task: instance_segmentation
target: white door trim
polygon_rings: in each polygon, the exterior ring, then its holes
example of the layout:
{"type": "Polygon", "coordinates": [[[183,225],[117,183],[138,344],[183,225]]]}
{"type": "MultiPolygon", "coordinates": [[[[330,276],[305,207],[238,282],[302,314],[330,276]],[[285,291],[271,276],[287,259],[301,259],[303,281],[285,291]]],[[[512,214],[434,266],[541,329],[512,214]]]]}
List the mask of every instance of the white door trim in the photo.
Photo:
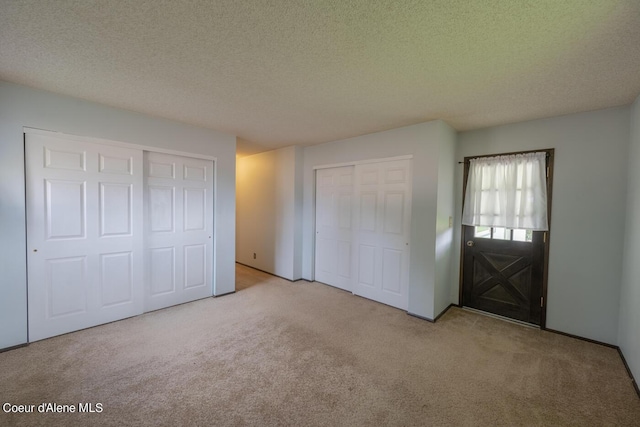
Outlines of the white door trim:
{"type": "Polygon", "coordinates": [[[404,160],[413,159],[413,155],[404,155],[392,157],[371,159],[360,160],[348,162],[329,164],[319,165],[313,166],[313,170],[331,168],[341,167],[348,166],[353,166],[365,164],[386,162],[389,161],[404,160]]]}
{"type": "Polygon", "coordinates": [[[60,132],[46,130],[28,127],[23,127],[23,134],[32,134],[50,136],[67,139],[80,142],[87,142],[96,144],[100,144],[140,150],[145,151],[176,155],[206,160],[217,161],[217,157],[208,155],[181,151],[177,150],[159,148],[154,146],[143,145],[100,138],[92,137],[88,137],[60,132]]]}

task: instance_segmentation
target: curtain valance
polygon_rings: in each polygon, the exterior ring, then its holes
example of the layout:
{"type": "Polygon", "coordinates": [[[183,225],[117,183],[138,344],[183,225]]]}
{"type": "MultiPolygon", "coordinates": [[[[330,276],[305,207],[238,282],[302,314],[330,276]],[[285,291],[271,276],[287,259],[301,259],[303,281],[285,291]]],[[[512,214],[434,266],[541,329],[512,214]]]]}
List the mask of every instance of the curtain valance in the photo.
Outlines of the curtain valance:
{"type": "Polygon", "coordinates": [[[465,196],[462,220],[462,224],[473,226],[504,227],[511,229],[525,229],[537,231],[548,231],[546,171],[546,152],[537,152],[512,155],[476,158],[470,160],[469,170],[465,196]]]}

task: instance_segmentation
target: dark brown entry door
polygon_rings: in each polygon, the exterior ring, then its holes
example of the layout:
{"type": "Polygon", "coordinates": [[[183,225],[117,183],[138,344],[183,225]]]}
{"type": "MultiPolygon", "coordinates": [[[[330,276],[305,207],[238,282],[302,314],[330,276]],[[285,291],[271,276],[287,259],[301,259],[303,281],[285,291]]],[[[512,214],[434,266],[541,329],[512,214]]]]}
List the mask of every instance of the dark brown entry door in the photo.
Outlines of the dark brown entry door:
{"type": "Polygon", "coordinates": [[[511,230],[497,228],[464,226],[463,297],[463,305],[537,325],[541,325],[541,315],[545,244],[545,232],[534,232],[523,230],[511,230]]]}

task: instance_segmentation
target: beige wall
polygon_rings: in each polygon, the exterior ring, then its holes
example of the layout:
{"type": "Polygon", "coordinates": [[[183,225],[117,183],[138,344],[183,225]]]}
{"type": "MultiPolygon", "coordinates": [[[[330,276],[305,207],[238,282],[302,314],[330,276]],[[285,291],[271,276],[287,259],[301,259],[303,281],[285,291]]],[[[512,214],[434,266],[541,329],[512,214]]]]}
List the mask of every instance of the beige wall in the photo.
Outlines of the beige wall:
{"type": "Polygon", "coordinates": [[[293,146],[245,157],[237,159],[237,170],[236,253],[236,261],[291,280],[300,279],[300,223],[301,217],[300,194],[301,182],[299,174],[301,167],[301,149],[293,146]]]}

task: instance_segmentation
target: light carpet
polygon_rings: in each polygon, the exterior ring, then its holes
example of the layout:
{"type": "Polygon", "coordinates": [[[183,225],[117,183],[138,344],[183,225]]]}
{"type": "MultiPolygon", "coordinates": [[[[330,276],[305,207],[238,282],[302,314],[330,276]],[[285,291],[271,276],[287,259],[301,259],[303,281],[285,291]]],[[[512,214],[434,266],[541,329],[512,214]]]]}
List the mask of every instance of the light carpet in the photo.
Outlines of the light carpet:
{"type": "Polygon", "coordinates": [[[640,422],[640,401],[616,350],[560,335],[529,328],[452,307],[436,324],[409,316],[402,311],[358,297],[323,284],[302,282],[293,283],[243,266],[237,266],[237,293],[218,298],[210,298],[42,341],[0,354],[0,403],[24,404],[57,403],[77,406],[81,403],[103,404],[101,413],[43,413],[9,414],[0,411],[0,425],[168,425],[260,425],[393,426],[426,425],[508,426],[527,425],[597,425],[638,426],[640,422]]]}

